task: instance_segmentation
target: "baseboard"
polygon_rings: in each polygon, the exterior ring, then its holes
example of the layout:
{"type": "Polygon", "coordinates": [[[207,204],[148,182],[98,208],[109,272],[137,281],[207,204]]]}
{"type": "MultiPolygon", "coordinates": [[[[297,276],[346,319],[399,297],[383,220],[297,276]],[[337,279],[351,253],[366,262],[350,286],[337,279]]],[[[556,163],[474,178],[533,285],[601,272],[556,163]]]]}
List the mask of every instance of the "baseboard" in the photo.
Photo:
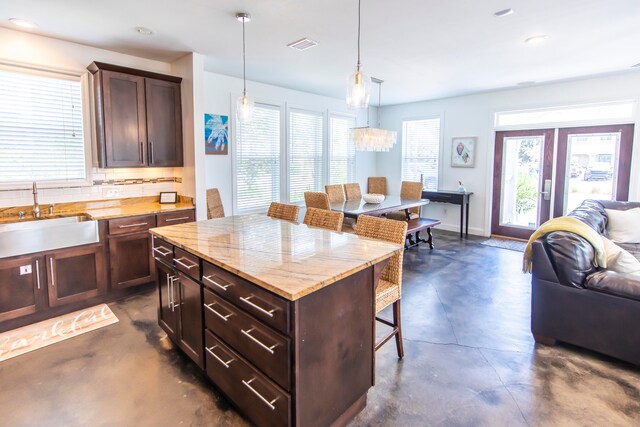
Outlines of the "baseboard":
{"type": "MultiPolygon", "coordinates": [[[[442,230],[455,232],[460,233],[460,228],[459,224],[447,224],[443,223],[443,224],[437,226],[436,229],[440,229],[442,230]]],[[[482,237],[490,237],[484,234],[484,230],[480,228],[474,227],[469,227],[469,235],[472,235],[482,237]]]]}

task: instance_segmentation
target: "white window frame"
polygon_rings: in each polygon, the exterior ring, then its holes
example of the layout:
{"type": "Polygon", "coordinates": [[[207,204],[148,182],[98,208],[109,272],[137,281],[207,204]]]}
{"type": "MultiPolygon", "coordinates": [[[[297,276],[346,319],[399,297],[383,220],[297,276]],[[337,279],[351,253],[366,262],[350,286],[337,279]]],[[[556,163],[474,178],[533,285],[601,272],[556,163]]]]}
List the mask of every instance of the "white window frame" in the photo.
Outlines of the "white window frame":
{"type": "MultiPolygon", "coordinates": [[[[57,180],[36,181],[39,188],[60,188],[92,186],[93,144],[95,140],[95,127],[93,122],[92,115],[94,108],[92,91],[90,89],[90,73],[85,70],[80,71],[49,68],[36,65],[12,62],[8,61],[0,61],[0,70],[26,74],[37,75],[63,79],[67,79],[71,78],[80,82],[82,110],[82,117],[85,163],[85,179],[57,180]]],[[[0,190],[14,190],[31,189],[33,181],[0,182],[0,190]]]]}
{"type": "Polygon", "coordinates": [[[405,136],[405,129],[404,122],[439,119],[440,130],[439,133],[438,150],[437,181],[436,190],[440,189],[439,188],[442,174],[443,166],[444,136],[444,115],[442,114],[435,115],[412,117],[403,118],[401,122],[401,163],[400,167],[401,176],[401,180],[406,180],[403,175],[405,156],[404,146],[405,136]]]}
{"type": "MultiPolygon", "coordinates": [[[[354,123],[354,127],[358,127],[358,118],[356,115],[332,111],[328,111],[327,118],[327,122],[326,137],[327,141],[326,176],[325,183],[330,185],[331,181],[331,161],[332,157],[331,144],[331,118],[337,117],[335,118],[353,119],[354,123]]],[[[357,151],[354,149],[352,176],[353,176],[352,182],[356,182],[357,176],[357,151]]]]}

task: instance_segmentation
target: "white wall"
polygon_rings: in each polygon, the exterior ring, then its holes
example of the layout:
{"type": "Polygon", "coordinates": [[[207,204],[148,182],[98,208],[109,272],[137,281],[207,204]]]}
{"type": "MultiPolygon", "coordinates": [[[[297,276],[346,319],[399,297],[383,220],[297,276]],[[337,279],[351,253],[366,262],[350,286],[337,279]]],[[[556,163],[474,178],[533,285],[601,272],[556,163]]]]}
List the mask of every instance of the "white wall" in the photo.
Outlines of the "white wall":
{"type": "MultiPolygon", "coordinates": [[[[402,137],[402,120],[438,116],[442,117],[439,189],[457,190],[457,181],[462,179],[468,191],[472,191],[469,233],[488,236],[490,232],[490,216],[493,167],[494,132],[494,114],[498,111],[538,108],[619,100],[634,100],[640,103],[640,72],[630,72],[618,75],[485,93],[474,95],[383,107],[382,112],[382,127],[398,131],[398,144],[388,153],[377,153],[377,173],[388,178],[390,193],[398,195],[401,179],[402,137]],[[478,138],[474,168],[450,168],[452,137],[463,137],[474,136],[478,138]]],[[[459,210],[457,206],[444,204],[434,204],[424,208],[424,216],[442,219],[444,229],[459,230],[459,210]]],[[[640,150],[637,143],[640,139],[639,117],[636,110],[634,143],[630,195],[630,200],[640,200],[640,150]]]]}
{"type": "MultiPolygon", "coordinates": [[[[276,103],[282,105],[286,103],[291,106],[340,113],[348,113],[345,100],[326,97],[276,86],[248,81],[247,86],[248,95],[258,101],[276,103]]],[[[231,104],[242,91],[242,79],[209,72],[205,72],[204,85],[204,109],[206,113],[232,116],[231,104]]],[[[207,188],[217,187],[219,189],[226,214],[231,216],[233,207],[232,192],[233,179],[232,172],[232,151],[234,147],[234,142],[230,140],[229,155],[204,155],[204,143],[197,154],[205,157],[206,183],[207,188]]],[[[376,170],[376,153],[356,152],[356,178],[365,192],[366,182],[368,176],[375,176],[376,170]]],[[[358,125],[366,125],[366,115],[361,111],[358,115],[358,125]]],[[[230,118],[230,128],[234,125],[233,118],[230,118]]],[[[233,130],[229,129],[232,136],[233,130]]]]}

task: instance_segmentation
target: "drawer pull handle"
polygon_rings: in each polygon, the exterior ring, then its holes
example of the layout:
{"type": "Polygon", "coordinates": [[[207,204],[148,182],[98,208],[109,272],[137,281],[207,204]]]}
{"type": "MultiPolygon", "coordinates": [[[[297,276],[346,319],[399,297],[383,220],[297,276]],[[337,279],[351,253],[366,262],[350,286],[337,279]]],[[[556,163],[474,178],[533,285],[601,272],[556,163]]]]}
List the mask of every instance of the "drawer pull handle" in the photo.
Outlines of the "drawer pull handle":
{"type": "Polygon", "coordinates": [[[181,260],[185,260],[184,256],[183,258],[174,259],[174,263],[175,262],[188,269],[189,270],[192,268],[197,267],[198,265],[197,263],[190,265],[181,262],[181,260]]]}
{"type": "Polygon", "coordinates": [[[143,223],[139,223],[123,225],[121,225],[118,227],[122,229],[125,228],[130,228],[132,227],[145,226],[149,224],[146,222],[143,223]]]}
{"type": "Polygon", "coordinates": [[[233,358],[232,358],[226,362],[223,361],[220,357],[216,355],[213,351],[214,348],[219,347],[216,345],[213,346],[205,349],[208,353],[222,364],[225,368],[229,368],[230,363],[231,363],[237,359],[233,358]]]}
{"type": "Polygon", "coordinates": [[[230,316],[231,317],[234,314],[232,313],[231,313],[225,316],[221,314],[217,311],[212,308],[212,306],[216,303],[212,303],[210,304],[205,304],[205,307],[219,317],[224,321],[226,322],[230,316]]]}
{"type": "Polygon", "coordinates": [[[272,410],[275,410],[275,406],[272,404],[274,403],[278,400],[278,396],[270,402],[266,399],[256,390],[251,386],[251,384],[255,379],[256,378],[252,378],[252,379],[248,381],[242,380],[242,383],[248,388],[259,398],[272,410]]]}
{"type": "Polygon", "coordinates": [[[221,289],[226,291],[229,286],[231,286],[231,284],[225,285],[227,286],[222,285],[215,281],[211,279],[212,275],[210,276],[203,276],[203,279],[216,286],[221,289]]]}
{"type": "Polygon", "coordinates": [[[275,344],[269,347],[254,337],[250,334],[254,329],[255,328],[252,328],[247,331],[241,329],[241,332],[246,336],[259,345],[271,354],[275,354],[274,353],[273,349],[278,346],[275,344]]]}
{"type": "Polygon", "coordinates": [[[158,247],[154,247],[153,250],[158,253],[162,256],[166,256],[172,253],[172,251],[167,248],[163,247],[164,246],[160,246],[158,247]],[[161,250],[165,249],[164,250],[164,251],[161,250]],[[165,251],[167,252],[164,252],[165,251]]]}
{"type": "Polygon", "coordinates": [[[166,219],[165,222],[171,222],[175,221],[186,220],[190,218],[188,216],[184,216],[186,217],[172,218],[166,219]]]}
{"type": "Polygon", "coordinates": [[[252,296],[248,296],[250,297],[240,297],[240,301],[241,300],[252,307],[269,316],[269,317],[273,317],[273,312],[274,314],[275,309],[268,310],[268,311],[249,300],[254,297],[252,296]]]}

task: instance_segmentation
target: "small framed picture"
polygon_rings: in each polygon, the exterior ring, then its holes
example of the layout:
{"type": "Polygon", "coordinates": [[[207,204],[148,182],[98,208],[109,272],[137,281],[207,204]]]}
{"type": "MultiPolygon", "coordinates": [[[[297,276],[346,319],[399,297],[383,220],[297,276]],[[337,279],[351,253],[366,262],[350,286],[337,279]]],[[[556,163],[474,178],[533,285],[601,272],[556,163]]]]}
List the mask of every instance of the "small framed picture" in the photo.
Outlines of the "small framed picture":
{"type": "Polygon", "coordinates": [[[163,204],[175,204],[177,201],[177,192],[160,192],[160,203],[163,204]]]}
{"type": "Polygon", "coordinates": [[[475,155],[476,137],[454,137],[452,140],[452,150],[451,167],[466,167],[470,168],[474,167],[475,155]]]}

